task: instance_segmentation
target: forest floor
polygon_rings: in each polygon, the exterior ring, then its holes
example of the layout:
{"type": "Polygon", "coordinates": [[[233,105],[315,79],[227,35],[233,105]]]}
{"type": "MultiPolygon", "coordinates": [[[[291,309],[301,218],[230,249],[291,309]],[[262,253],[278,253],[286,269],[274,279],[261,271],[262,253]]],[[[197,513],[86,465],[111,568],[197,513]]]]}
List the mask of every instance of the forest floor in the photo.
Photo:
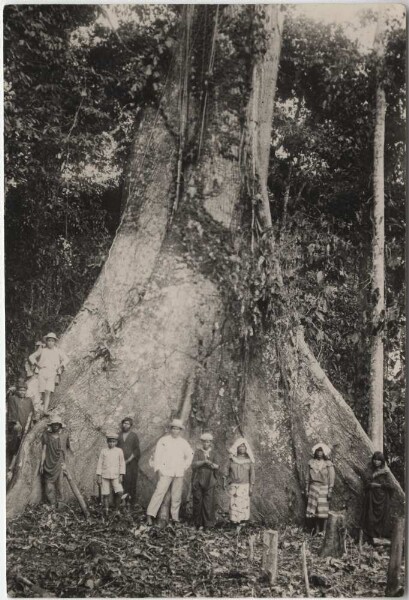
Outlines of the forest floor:
{"type": "Polygon", "coordinates": [[[262,535],[264,528],[249,524],[239,530],[225,521],[212,531],[198,531],[188,523],[164,528],[146,527],[141,509],[129,513],[125,508],[104,521],[98,504],[95,500],[90,507],[90,518],[86,521],[76,506],[63,505],[57,512],[44,505],[29,507],[22,515],[7,524],[7,587],[9,597],[306,597],[300,549],[303,541],[307,542],[307,560],[310,583],[310,597],[383,597],[390,550],[363,545],[361,555],[357,545],[347,536],[346,544],[347,552],[342,559],[318,558],[322,537],[314,537],[297,527],[285,527],[279,531],[278,574],[275,585],[271,586],[261,573],[262,535]],[[249,540],[252,535],[254,542],[254,558],[250,558],[249,540]]]}

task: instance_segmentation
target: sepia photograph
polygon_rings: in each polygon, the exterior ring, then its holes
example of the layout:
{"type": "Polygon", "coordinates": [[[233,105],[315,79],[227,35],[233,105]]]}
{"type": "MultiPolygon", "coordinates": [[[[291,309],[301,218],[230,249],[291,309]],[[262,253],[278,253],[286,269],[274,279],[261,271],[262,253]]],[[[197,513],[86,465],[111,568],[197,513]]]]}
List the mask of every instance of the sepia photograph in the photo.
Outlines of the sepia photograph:
{"type": "Polygon", "coordinates": [[[405,301],[407,37],[405,5],[390,3],[190,3],[53,3],[16,2],[3,5],[4,343],[4,435],[5,579],[2,590],[9,598],[310,598],[396,598],[405,594],[405,436],[406,312],[405,301]]]}

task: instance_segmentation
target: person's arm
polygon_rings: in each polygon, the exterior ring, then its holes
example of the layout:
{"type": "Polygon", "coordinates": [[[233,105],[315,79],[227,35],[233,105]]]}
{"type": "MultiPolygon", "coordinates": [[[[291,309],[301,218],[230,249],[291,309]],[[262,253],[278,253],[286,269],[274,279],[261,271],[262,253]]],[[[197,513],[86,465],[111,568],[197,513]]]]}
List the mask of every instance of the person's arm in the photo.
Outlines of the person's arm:
{"type": "Polygon", "coordinates": [[[65,369],[69,361],[67,354],[60,349],[58,349],[59,355],[59,366],[57,370],[57,375],[61,375],[65,369]]]}
{"type": "Polygon", "coordinates": [[[395,488],[394,482],[393,482],[391,474],[389,472],[385,474],[385,481],[381,483],[381,488],[386,490],[393,491],[395,488]]]}
{"type": "Polygon", "coordinates": [[[36,366],[41,356],[42,349],[40,348],[41,349],[37,350],[29,356],[28,360],[31,365],[36,366]]]}
{"type": "Polygon", "coordinates": [[[120,472],[119,478],[119,482],[122,483],[123,477],[124,474],[125,476],[126,470],[126,466],[124,456],[122,449],[119,449],[119,474],[120,472]]]}
{"type": "Polygon", "coordinates": [[[42,455],[41,453],[40,470],[40,474],[42,475],[44,471],[44,464],[46,456],[46,444],[44,439],[43,438],[42,455]]]}
{"type": "Polygon", "coordinates": [[[328,466],[328,499],[330,499],[332,495],[332,491],[335,483],[335,471],[332,461],[328,466]]]}
{"type": "Polygon", "coordinates": [[[135,457],[136,462],[139,462],[141,455],[139,439],[136,433],[134,437],[133,452],[132,452],[134,459],[135,457]]]}
{"type": "Polygon", "coordinates": [[[166,445],[162,438],[157,442],[155,449],[154,455],[153,466],[155,472],[160,472],[160,469],[162,465],[163,461],[164,452],[166,451],[166,445]]]}
{"type": "Polygon", "coordinates": [[[250,464],[249,481],[249,495],[252,495],[252,491],[254,486],[255,480],[255,471],[253,463],[250,464]]]}
{"type": "Polygon", "coordinates": [[[185,460],[185,470],[186,470],[191,466],[193,458],[193,451],[189,443],[186,441],[184,458],[185,460]]]}
{"type": "Polygon", "coordinates": [[[193,456],[193,459],[191,465],[193,470],[194,470],[201,467],[205,464],[206,464],[206,460],[201,460],[200,457],[200,450],[196,450],[193,456]]]}

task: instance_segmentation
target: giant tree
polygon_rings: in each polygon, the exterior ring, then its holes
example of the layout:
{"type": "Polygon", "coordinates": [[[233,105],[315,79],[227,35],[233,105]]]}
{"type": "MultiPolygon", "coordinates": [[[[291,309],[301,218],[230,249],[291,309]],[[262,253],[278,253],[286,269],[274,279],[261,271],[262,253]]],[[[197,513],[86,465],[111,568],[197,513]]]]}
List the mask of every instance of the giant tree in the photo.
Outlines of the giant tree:
{"type": "MultiPolygon", "coordinates": [[[[360,475],[373,449],[353,413],[329,381],[307,345],[287,289],[288,279],[275,251],[274,229],[268,200],[267,179],[272,119],[282,28],[280,6],[183,6],[180,33],[175,41],[173,58],[157,99],[144,109],[132,149],[127,178],[126,201],[118,231],[103,269],[88,298],[62,338],[62,345],[72,359],[54,401],[70,428],[74,442],[73,472],[87,493],[94,491],[95,458],[104,442],[104,432],[127,414],[135,415],[142,442],[141,501],[145,503],[154,483],[148,457],[170,416],[178,415],[188,423],[187,435],[194,443],[204,426],[214,430],[217,448],[223,456],[227,445],[238,433],[248,436],[258,458],[258,480],[254,496],[254,510],[258,518],[277,523],[301,517],[303,510],[304,469],[312,444],[321,440],[331,443],[338,475],[334,502],[339,508],[347,506],[350,521],[356,520],[362,489],[360,475]]],[[[40,484],[37,474],[41,423],[30,432],[24,448],[21,473],[8,495],[8,515],[17,514],[26,504],[40,499],[40,484]]],[[[397,507],[402,505],[403,494],[397,485],[397,507]]]]}

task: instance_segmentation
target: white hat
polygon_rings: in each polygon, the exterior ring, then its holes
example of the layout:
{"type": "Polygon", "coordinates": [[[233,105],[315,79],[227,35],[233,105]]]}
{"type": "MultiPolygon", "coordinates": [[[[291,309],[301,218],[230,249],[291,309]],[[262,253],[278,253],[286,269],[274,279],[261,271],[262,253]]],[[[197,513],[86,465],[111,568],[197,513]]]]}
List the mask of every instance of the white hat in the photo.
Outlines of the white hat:
{"type": "Polygon", "coordinates": [[[209,432],[204,432],[206,433],[202,433],[200,437],[200,440],[205,441],[213,441],[213,435],[209,432]]]}
{"type": "Polygon", "coordinates": [[[63,422],[60,416],[56,414],[56,415],[50,417],[48,424],[48,425],[57,424],[63,425],[63,422]]]}
{"type": "Polygon", "coordinates": [[[169,426],[172,427],[176,427],[182,430],[184,429],[184,427],[183,423],[181,419],[174,418],[171,422],[169,426]]]}
{"type": "Polygon", "coordinates": [[[114,432],[109,432],[106,434],[106,438],[109,439],[118,439],[118,434],[114,432]]]}
{"type": "Polygon", "coordinates": [[[48,333],[45,337],[45,339],[51,338],[56,340],[58,339],[55,333],[51,332],[52,333],[48,333]]]}
{"type": "Polygon", "coordinates": [[[243,437],[239,437],[232,445],[229,449],[228,451],[231,456],[236,456],[238,447],[242,445],[245,445],[247,453],[249,457],[251,462],[254,464],[255,462],[254,455],[250,446],[247,440],[243,437]]]}
{"type": "Polygon", "coordinates": [[[43,342],[41,341],[36,341],[35,343],[35,347],[40,346],[44,345],[43,344],[43,342]]]}
{"type": "Polygon", "coordinates": [[[326,458],[330,458],[329,457],[331,453],[331,448],[327,445],[325,443],[319,442],[312,447],[312,455],[314,455],[317,449],[321,448],[326,458]]]}

